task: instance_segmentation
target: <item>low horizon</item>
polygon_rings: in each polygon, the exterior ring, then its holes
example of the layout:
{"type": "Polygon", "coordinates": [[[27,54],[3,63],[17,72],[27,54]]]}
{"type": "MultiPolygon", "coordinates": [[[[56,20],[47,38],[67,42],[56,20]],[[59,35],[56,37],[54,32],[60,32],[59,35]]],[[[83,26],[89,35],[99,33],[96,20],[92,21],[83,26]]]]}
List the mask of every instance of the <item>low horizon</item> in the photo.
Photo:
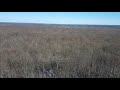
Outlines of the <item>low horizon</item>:
{"type": "Polygon", "coordinates": [[[98,25],[103,26],[108,26],[106,25],[111,26],[120,26],[120,25],[115,24],[117,25],[112,24],[114,25],[110,24],[71,24],[67,23],[69,24],[66,24],[62,23],[64,24],[60,23],[61,24],[57,23],[43,23],[31,22],[0,22],[0,24],[4,24],[2,23],[6,24],[10,23],[8,24],[43,24],[48,25],[46,24],[52,25],[50,24],[55,25],[96,25],[100,26],[98,25]]]}

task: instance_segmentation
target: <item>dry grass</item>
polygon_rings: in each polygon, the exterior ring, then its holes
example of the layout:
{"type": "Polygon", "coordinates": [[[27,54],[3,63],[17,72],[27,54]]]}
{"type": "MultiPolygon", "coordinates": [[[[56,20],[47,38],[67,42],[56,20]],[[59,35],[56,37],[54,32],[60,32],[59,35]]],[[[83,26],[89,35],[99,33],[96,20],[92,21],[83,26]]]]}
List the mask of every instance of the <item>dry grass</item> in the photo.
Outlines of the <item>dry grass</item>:
{"type": "Polygon", "coordinates": [[[11,24],[0,24],[0,78],[120,78],[120,29],[111,28],[107,27],[79,27],[59,26],[49,26],[29,25],[15,24],[17,25],[11,24]]]}

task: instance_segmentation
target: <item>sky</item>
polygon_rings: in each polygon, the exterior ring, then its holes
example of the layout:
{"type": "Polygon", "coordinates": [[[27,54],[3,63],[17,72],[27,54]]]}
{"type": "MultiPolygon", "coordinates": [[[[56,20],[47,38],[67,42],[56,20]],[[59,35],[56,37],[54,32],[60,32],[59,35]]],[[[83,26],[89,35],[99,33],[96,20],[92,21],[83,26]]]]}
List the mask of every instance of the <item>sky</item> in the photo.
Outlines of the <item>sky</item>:
{"type": "Polygon", "coordinates": [[[0,12],[0,22],[9,22],[26,23],[41,23],[58,24],[82,24],[99,25],[120,25],[120,12],[0,12]]]}

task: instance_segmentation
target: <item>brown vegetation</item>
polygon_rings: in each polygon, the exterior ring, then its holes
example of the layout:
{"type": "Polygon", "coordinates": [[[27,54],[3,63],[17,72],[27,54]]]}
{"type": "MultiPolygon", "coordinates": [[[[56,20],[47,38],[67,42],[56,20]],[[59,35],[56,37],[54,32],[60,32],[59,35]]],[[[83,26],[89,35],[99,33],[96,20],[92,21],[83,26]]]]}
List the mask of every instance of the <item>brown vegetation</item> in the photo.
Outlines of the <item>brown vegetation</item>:
{"type": "Polygon", "coordinates": [[[13,24],[0,24],[0,78],[120,78],[120,29],[118,29],[106,27],[101,28],[97,27],[78,27],[72,26],[74,27],[66,26],[47,26],[32,25],[13,24]]]}

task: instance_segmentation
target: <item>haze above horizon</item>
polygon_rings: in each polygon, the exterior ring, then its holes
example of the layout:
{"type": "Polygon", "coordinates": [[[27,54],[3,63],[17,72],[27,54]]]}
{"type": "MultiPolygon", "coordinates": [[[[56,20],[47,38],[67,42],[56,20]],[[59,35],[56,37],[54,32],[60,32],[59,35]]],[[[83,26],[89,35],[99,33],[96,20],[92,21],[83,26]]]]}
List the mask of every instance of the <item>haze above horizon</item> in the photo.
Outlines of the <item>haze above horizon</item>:
{"type": "Polygon", "coordinates": [[[120,12],[0,12],[0,22],[7,22],[24,23],[41,23],[58,24],[79,24],[96,25],[120,25],[120,12]]]}

